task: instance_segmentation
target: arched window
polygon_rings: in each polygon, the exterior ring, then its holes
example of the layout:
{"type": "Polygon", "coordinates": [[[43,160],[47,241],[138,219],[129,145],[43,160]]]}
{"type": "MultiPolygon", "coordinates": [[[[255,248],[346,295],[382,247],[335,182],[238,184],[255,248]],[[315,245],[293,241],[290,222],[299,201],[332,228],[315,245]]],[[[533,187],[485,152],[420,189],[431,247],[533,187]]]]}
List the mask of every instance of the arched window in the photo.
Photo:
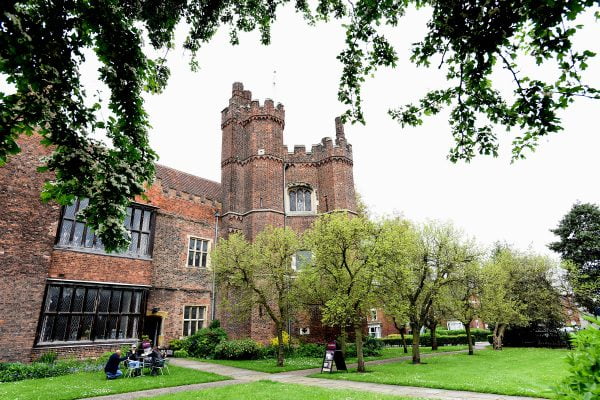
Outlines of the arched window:
{"type": "Polygon", "coordinates": [[[312,202],[311,200],[312,192],[310,188],[304,187],[294,187],[289,190],[289,201],[290,211],[295,212],[308,211],[312,211],[312,202]]]}

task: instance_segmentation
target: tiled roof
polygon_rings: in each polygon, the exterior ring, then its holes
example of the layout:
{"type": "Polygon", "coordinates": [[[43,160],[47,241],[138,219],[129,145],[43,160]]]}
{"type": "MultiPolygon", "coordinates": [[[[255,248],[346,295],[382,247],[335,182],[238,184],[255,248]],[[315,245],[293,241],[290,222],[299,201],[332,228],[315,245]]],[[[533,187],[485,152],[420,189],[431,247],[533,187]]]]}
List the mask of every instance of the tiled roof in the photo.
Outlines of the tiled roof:
{"type": "Polygon", "coordinates": [[[160,164],[155,164],[156,168],[156,179],[160,179],[162,184],[163,188],[169,188],[201,197],[205,197],[210,200],[221,202],[221,184],[217,182],[198,177],[160,164]]]}

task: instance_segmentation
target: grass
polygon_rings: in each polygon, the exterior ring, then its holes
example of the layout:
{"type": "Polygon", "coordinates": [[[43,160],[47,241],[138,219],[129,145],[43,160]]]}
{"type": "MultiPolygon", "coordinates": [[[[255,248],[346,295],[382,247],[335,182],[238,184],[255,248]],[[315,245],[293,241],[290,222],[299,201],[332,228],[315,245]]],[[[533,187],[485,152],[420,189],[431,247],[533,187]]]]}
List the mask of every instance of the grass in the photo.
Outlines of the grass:
{"type": "Polygon", "coordinates": [[[419,399],[402,397],[358,391],[346,390],[337,390],[306,386],[295,384],[286,384],[264,380],[251,383],[227,386],[223,387],[198,391],[181,392],[174,394],[149,398],[152,400],[163,400],[167,399],[188,400],[196,399],[209,400],[234,399],[239,400],[279,400],[283,399],[290,400],[417,400],[419,399]]]}
{"type": "MultiPolygon", "coordinates": [[[[287,358],[283,367],[276,367],[276,359],[240,360],[217,360],[195,359],[199,361],[218,364],[269,373],[275,373],[314,368],[319,368],[322,361],[322,357],[296,357],[292,358],[287,358]]],[[[407,356],[411,356],[411,349],[406,355],[401,347],[387,347],[382,350],[381,356],[365,357],[365,361],[370,361],[382,359],[386,359],[407,356]]],[[[467,346],[444,346],[439,348],[438,352],[454,351],[467,349],[467,346]]],[[[431,353],[431,348],[421,348],[421,353],[431,353]]],[[[350,358],[346,360],[347,364],[356,362],[356,358],[350,358]]]]}
{"type": "Polygon", "coordinates": [[[132,378],[122,378],[114,380],[107,380],[104,372],[82,372],[56,377],[37,379],[32,379],[7,383],[0,383],[0,399],[33,400],[41,399],[66,400],[112,394],[123,393],[150,389],[216,381],[224,380],[229,378],[215,374],[169,365],[170,375],[147,376],[132,378]]]}
{"type": "Polygon", "coordinates": [[[525,348],[506,348],[501,351],[485,350],[476,352],[474,356],[462,354],[428,358],[423,360],[424,364],[416,365],[405,362],[367,367],[368,372],[363,374],[353,373],[313,374],[312,377],[412,386],[472,391],[490,393],[551,398],[550,388],[564,378],[567,374],[566,358],[569,350],[525,348]]]}

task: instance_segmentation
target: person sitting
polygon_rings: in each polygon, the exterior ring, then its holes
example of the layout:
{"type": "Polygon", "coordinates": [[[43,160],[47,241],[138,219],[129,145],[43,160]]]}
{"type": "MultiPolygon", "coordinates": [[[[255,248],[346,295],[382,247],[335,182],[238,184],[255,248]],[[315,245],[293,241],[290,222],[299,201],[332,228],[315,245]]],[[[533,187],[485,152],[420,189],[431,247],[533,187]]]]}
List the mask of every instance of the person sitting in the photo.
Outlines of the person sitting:
{"type": "Polygon", "coordinates": [[[137,348],[135,344],[131,346],[131,350],[127,352],[126,356],[127,358],[127,364],[128,368],[133,369],[135,370],[133,375],[137,376],[141,375],[141,361],[138,360],[138,357],[137,348]]]}
{"type": "Polygon", "coordinates": [[[121,350],[117,349],[109,358],[104,368],[105,374],[106,372],[107,379],[115,379],[120,377],[124,374],[119,369],[119,364],[123,361],[127,359],[127,357],[121,357],[121,350]]]}
{"type": "Polygon", "coordinates": [[[164,366],[164,360],[158,347],[154,347],[151,353],[150,352],[151,364],[152,368],[151,375],[157,375],[159,368],[164,366]]]}

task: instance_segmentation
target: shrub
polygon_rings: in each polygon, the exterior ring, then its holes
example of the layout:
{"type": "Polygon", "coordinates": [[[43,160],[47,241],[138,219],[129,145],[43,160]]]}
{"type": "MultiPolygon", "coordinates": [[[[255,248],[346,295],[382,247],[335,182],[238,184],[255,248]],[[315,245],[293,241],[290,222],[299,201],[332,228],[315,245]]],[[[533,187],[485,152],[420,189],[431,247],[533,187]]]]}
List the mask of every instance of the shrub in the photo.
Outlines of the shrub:
{"type": "MultiPolygon", "coordinates": [[[[568,362],[570,375],[564,379],[562,383],[554,389],[558,399],[566,399],[570,400],[581,399],[595,399],[600,398],[600,331],[597,326],[589,325],[586,329],[578,332],[572,340],[575,347],[575,352],[569,355],[568,362]]],[[[587,318],[591,323],[600,324],[600,319],[587,318]]]]}
{"type": "Polygon", "coordinates": [[[184,358],[189,357],[189,353],[185,350],[176,350],[173,352],[173,356],[177,358],[184,358]]]}
{"type": "Polygon", "coordinates": [[[307,344],[302,344],[298,346],[298,347],[294,349],[294,356],[301,357],[322,357],[324,353],[324,345],[320,345],[315,343],[305,343],[307,344]]]}
{"type": "Polygon", "coordinates": [[[208,328],[202,328],[191,336],[187,338],[189,345],[186,349],[191,356],[203,358],[214,358],[215,349],[219,344],[227,339],[227,333],[221,328],[216,328],[212,329],[208,328]]]}
{"type": "Polygon", "coordinates": [[[384,345],[383,341],[381,339],[377,339],[370,336],[367,336],[363,343],[363,356],[380,356],[384,345]]]}
{"type": "MultiPolygon", "coordinates": [[[[287,347],[290,343],[290,337],[288,333],[284,331],[282,333],[283,344],[287,347]]],[[[277,346],[278,344],[278,339],[279,338],[275,337],[270,340],[270,344],[273,346],[277,346]]]]}
{"type": "Polygon", "coordinates": [[[190,345],[189,340],[185,339],[174,339],[169,342],[169,349],[173,350],[174,351],[183,350],[187,352],[189,348],[190,345]]]}
{"type": "MultiPolygon", "coordinates": [[[[37,361],[31,364],[13,363],[0,363],[0,382],[12,382],[27,379],[33,379],[51,377],[69,374],[70,373],[80,372],[101,371],[107,361],[100,359],[77,360],[73,359],[61,360],[55,360],[49,363],[37,361]]],[[[46,360],[52,360],[53,357],[47,356],[46,360]]]]}
{"type": "Polygon", "coordinates": [[[217,345],[214,352],[215,359],[243,360],[256,359],[260,352],[260,345],[251,339],[242,339],[238,340],[224,341],[217,345]]]}
{"type": "MultiPolygon", "coordinates": [[[[263,346],[259,348],[258,358],[267,359],[276,358],[277,356],[277,346],[267,345],[268,346],[263,346]]],[[[286,353],[286,356],[289,356],[289,353],[286,353]]]]}
{"type": "Polygon", "coordinates": [[[54,352],[50,351],[50,352],[43,353],[37,360],[37,362],[46,363],[50,364],[55,362],[56,361],[58,356],[56,352],[54,352]]]}

